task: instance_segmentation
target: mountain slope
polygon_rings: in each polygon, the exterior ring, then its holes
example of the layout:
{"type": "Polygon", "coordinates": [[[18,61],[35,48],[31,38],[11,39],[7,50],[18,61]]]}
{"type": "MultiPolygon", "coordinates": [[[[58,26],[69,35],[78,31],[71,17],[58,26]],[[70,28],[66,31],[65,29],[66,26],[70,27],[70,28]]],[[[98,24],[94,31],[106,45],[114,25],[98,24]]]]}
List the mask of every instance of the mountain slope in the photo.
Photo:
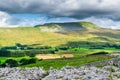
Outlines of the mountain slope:
{"type": "Polygon", "coordinates": [[[100,27],[90,22],[72,22],[68,23],[50,23],[42,25],[38,25],[34,27],[39,27],[41,30],[42,31],[54,32],[58,32],[71,31],[80,30],[84,30],[93,29],[100,28],[100,27]]]}
{"type": "Polygon", "coordinates": [[[120,32],[119,30],[105,29],[101,28],[94,24],[89,22],[80,22],[76,23],[58,23],[46,24],[41,26],[33,27],[26,27],[10,28],[0,28],[0,46],[8,46],[15,45],[15,43],[28,44],[28,45],[35,44],[41,45],[56,46],[63,44],[67,44],[69,42],[88,41],[86,42],[107,42],[120,44],[120,32]]]}

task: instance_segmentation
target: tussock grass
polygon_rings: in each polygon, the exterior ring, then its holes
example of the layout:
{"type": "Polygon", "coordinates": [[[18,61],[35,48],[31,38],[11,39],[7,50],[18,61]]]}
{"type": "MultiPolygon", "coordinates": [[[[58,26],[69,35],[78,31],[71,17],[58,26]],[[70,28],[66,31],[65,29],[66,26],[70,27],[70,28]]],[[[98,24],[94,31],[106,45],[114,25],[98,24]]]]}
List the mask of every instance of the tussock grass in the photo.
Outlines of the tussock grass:
{"type": "Polygon", "coordinates": [[[42,67],[47,70],[51,67],[55,68],[55,69],[64,67],[65,66],[79,66],[94,62],[104,61],[110,59],[110,57],[104,55],[100,55],[98,56],[86,56],[82,57],[84,56],[78,57],[69,58],[65,58],[50,60],[43,60],[34,64],[27,65],[23,66],[21,66],[22,68],[27,67],[34,67],[34,66],[38,67],[42,67]]]}

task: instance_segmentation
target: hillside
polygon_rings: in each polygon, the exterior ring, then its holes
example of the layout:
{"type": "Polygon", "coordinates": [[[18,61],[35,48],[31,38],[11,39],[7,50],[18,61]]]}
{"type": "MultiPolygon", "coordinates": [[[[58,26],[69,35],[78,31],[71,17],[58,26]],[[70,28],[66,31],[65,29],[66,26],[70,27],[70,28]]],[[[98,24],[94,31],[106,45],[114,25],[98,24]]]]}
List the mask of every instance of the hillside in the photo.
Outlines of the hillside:
{"type": "Polygon", "coordinates": [[[39,26],[33,27],[26,27],[10,28],[0,28],[0,46],[10,46],[16,44],[14,43],[29,44],[27,45],[37,44],[38,46],[40,45],[57,46],[63,44],[67,44],[69,42],[88,41],[86,42],[105,42],[120,43],[120,39],[119,34],[120,36],[120,30],[104,29],[90,22],[75,22],[73,23],[51,23],[39,26]]]}
{"type": "Polygon", "coordinates": [[[48,32],[46,31],[51,32],[62,32],[71,31],[82,30],[95,29],[100,28],[100,27],[90,22],[71,22],[67,23],[50,23],[42,25],[38,25],[34,27],[38,27],[42,30],[40,31],[45,31],[48,32]]]}

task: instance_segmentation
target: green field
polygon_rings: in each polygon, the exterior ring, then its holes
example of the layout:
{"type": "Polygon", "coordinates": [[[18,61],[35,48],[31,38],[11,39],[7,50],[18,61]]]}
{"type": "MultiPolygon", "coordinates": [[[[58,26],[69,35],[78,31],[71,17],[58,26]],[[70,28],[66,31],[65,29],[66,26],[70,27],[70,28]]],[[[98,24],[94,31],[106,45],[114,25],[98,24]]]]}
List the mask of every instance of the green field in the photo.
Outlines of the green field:
{"type": "MultiPolygon", "coordinates": [[[[116,53],[114,52],[119,53],[120,53],[120,50],[118,49],[109,48],[105,49],[96,49],[80,48],[73,48],[69,50],[59,50],[56,54],[62,55],[63,54],[73,54],[73,57],[71,58],[66,58],[64,57],[60,59],[46,59],[48,60],[43,59],[41,62],[41,60],[36,62],[37,63],[32,64],[20,65],[18,66],[23,68],[28,67],[42,67],[46,69],[47,70],[51,67],[56,68],[54,69],[58,68],[61,68],[65,66],[79,66],[87,64],[94,62],[104,61],[112,58],[110,58],[110,57],[103,54],[104,55],[91,55],[99,52],[108,52],[109,54],[116,53]]],[[[9,59],[13,59],[19,62],[21,59],[28,59],[32,58],[28,56],[25,56],[21,57],[16,57],[18,58],[12,57],[0,57],[1,64],[2,63],[3,63],[7,60],[9,59]]]]}
{"type": "Polygon", "coordinates": [[[34,66],[38,67],[42,67],[47,70],[51,68],[50,67],[56,68],[55,69],[64,67],[65,66],[79,66],[87,64],[94,62],[104,61],[107,60],[112,59],[110,57],[103,55],[99,55],[97,56],[85,56],[70,58],[68,58],[64,59],[66,58],[60,59],[46,60],[41,61],[34,64],[24,65],[26,66],[21,66],[22,68],[27,67],[36,67],[34,66]]]}

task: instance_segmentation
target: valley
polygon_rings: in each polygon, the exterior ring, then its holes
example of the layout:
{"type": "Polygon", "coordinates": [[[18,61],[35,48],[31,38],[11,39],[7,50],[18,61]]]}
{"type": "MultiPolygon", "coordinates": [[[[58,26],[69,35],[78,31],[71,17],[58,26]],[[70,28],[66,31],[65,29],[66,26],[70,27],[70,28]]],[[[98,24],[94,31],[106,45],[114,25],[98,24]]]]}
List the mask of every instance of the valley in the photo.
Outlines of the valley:
{"type": "Polygon", "coordinates": [[[15,67],[33,67],[37,66],[38,67],[42,67],[48,70],[51,67],[57,68],[61,68],[68,65],[68,64],[71,66],[78,66],[93,62],[101,61],[110,59],[106,54],[120,53],[120,40],[119,36],[120,32],[119,30],[108,29],[106,28],[102,28],[98,26],[93,23],[89,22],[74,22],[70,23],[51,23],[42,25],[38,25],[33,27],[27,27],[7,28],[0,28],[0,54],[1,60],[0,58],[1,63],[1,67],[4,66],[5,66],[7,60],[15,60],[16,64],[15,67]],[[81,60],[82,58],[82,62],[80,62],[81,60]],[[23,61],[23,63],[20,62],[23,61]],[[31,61],[32,59],[32,63],[31,61]]]}

